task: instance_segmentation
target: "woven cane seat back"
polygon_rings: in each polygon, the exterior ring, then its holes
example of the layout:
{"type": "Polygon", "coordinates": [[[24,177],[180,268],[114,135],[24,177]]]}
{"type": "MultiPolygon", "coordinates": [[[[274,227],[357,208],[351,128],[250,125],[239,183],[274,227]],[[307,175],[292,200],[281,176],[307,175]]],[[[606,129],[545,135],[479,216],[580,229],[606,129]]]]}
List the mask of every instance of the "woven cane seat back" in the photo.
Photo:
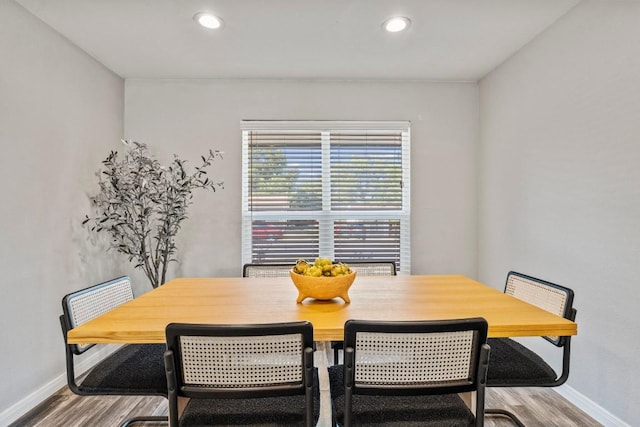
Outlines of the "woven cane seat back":
{"type": "Polygon", "coordinates": [[[245,264],[243,267],[243,277],[290,277],[289,273],[293,266],[293,264],[245,264]]]}
{"type": "Polygon", "coordinates": [[[183,336],[179,338],[182,357],[182,374],[185,385],[192,386],[234,388],[269,386],[285,383],[300,383],[302,379],[302,360],[301,355],[302,343],[301,334],[228,337],[222,336],[183,336]]]}
{"type": "Polygon", "coordinates": [[[507,283],[507,287],[505,293],[509,294],[552,313],[563,316],[567,301],[567,292],[560,289],[548,286],[539,282],[514,275],[510,275],[507,283]]]}
{"type": "MultiPolygon", "coordinates": [[[[569,318],[571,311],[573,299],[573,292],[568,288],[528,276],[513,272],[509,272],[505,288],[505,293],[552,313],[562,317],[569,318]]],[[[561,338],[557,336],[547,336],[546,339],[557,345],[561,344],[561,338]]]]}
{"type": "Polygon", "coordinates": [[[390,261],[391,262],[347,262],[352,270],[356,271],[357,275],[361,277],[364,276],[396,276],[396,268],[394,262],[390,261]]]}
{"type": "Polygon", "coordinates": [[[356,333],[355,362],[355,385],[411,385],[427,387],[431,385],[442,386],[448,384],[454,385],[469,384],[472,380],[473,369],[472,356],[475,343],[473,331],[460,331],[456,332],[432,333],[396,333],[362,332],[356,333]]]}
{"type": "MultiPolygon", "coordinates": [[[[103,314],[108,312],[126,302],[133,300],[134,297],[130,278],[125,276],[66,295],[63,300],[63,311],[71,329],[83,324],[103,314]]],[[[74,345],[76,354],[83,352],[94,345],[92,344],[87,344],[83,345],[74,345]]]]}

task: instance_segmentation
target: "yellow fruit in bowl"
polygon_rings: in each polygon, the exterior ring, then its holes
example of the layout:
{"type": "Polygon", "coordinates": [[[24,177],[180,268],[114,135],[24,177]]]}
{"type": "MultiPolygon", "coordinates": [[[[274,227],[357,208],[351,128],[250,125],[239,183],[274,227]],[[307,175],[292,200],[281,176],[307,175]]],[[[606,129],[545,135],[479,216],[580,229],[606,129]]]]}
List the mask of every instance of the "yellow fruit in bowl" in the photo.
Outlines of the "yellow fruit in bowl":
{"type": "Polygon", "coordinates": [[[328,265],[332,265],[332,261],[330,260],[332,259],[319,257],[315,260],[314,265],[319,267],[323,267],[323,268],[328,265]]]}
{"type": "Polygon", "coordinates": [[[306,271],[304,275],[310,276],[313,277],[318,277],[322,276],[323,272],[321,267],[316,266],[312,266],[306,271]]]}
{"type": "Polygon", "coordinates": [[[342,264],[336,264],[332,266],[331,272],[331,276],[335,277],[336,276],[345,275],[343,274],[347,274],[350,272],[349,267],[342,264]]]}
{"type": "Polygon", "coordinates": [[[294,270],[296,273],[303,274],[308,270],[309,266],[305,259],[299,259],[296,263],[294,270]]]}
{"type": "Polygon", "coordinates": [[[352,273],[350,267],[345,263],[340,263],[334,264],[330,258],[326,258],[318,257],[312,264],[303,259],[298,259],[292,271],[299,274],[316,277],[322,276],[331,277],[335,277],[352,273]]]}

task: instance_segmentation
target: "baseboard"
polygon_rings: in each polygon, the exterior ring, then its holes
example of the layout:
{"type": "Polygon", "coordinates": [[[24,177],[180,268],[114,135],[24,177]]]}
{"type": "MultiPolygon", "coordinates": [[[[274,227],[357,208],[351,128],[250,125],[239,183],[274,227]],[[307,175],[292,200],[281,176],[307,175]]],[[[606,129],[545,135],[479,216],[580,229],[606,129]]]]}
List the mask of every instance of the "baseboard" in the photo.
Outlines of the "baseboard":
{"type": "MultiPolygon", "coordinates": [[[[66,372],[64,372],[34,391],[0,413],[0,426],[6,426],[14,422],[50,397],[67,384],[66,372]]],[[[76,370],[79,374],[84,372],[109,354],[118,348],[112,346],[97,349],[92,353],[83,358],[81,362],[76,365],[76,370]]]]}
{"type": "Polygon", "coordinates": [[[565,384],[564,385],[553,389],[559,394],[588,415],[606,427],[631,427],[631,426],[591,400],[571,387],[565,384]]]}

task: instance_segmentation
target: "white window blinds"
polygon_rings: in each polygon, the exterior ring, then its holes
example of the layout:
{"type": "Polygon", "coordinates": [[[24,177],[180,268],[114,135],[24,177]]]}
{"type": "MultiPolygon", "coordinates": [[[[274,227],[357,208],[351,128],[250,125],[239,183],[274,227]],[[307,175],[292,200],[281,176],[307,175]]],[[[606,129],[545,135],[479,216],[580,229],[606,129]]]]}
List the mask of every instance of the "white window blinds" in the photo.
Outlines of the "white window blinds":
{"type": "Polygon", "coordinates": [[[409,122],[283,122],[243,121],[243,263],[294,263],[297,258],[314,259],[319,256],[329,257],[337,261],[394,261],[401,272],[410,272],[409,204],[409,122]]]}

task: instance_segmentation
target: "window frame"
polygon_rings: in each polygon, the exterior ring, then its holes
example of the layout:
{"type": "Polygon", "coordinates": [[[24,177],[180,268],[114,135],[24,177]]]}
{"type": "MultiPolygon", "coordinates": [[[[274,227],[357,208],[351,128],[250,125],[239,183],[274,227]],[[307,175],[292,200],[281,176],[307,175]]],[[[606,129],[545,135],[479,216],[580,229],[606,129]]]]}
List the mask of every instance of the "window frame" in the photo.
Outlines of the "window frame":
{"type": "Polygon", "coordinates": [[[410,121],[318,121],[242,120],[240,125],[242,136],[242,249],[242,264],[257,262],[252,259],[252,220],[313,219],[319,221],[320,231],[319,256],[334,258],[333,235],[332,227],[333,221],[343,219],[397,219],[400,223],[400,257],[399,274],[411,274],[411,253],[410,230],[411,215],[410,200],[410,121]],[[299,131],[314,131],[321,132],[322,156],[322,170],[323,181],[322,211],[249,211],[249,155],[250,131],[280,131],[284,132],[299,131]],[[402,169],[402,208],[398,210],[366,210],[355,213],[330,210],[331,198],[326,192],[331,186],[331,179],[328,171],[330,167],[330,134],[343,131],[360,131],[367,132],[386,131],[401,132],[400,152],[402,169]]]}

